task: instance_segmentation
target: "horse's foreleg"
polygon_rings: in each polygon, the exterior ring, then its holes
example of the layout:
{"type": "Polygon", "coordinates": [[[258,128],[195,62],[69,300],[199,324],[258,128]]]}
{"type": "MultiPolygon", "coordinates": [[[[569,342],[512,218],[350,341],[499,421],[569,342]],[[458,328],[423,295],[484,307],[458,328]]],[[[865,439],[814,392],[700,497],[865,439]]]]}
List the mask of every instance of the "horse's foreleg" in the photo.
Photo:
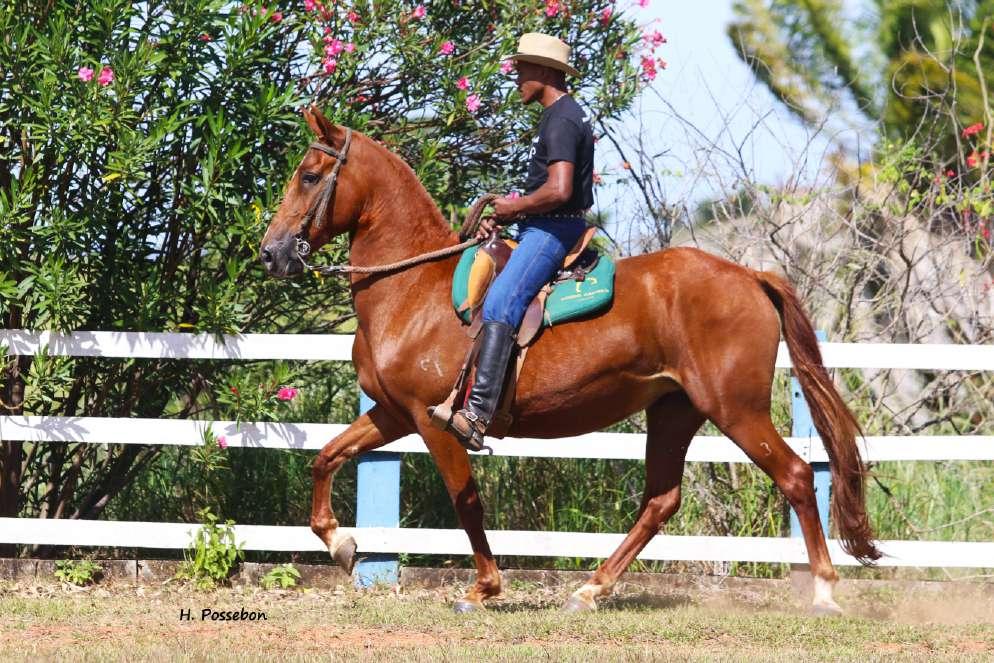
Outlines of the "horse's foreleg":
{"type": "Polygon", "coordinates": [[[602,564],[588,581],[571,596],[563,608],[568,611],[596,610],[596,599],[609,593],[620,576],[680,506],[680,489],[686,454],[693,436],[704,421],[704,416],[694,409],[683,391],[667,395],[647,409],[648,430],[645,461],[646,483],[640,514],[637,521],[617,550],[602,564]]]}
{"type": "Polygon", "coordinates": [[[325,544],[333,558],[347,573],[351,573],[354,565],[356,545],[352,537],[344,535],[338,531],[338,522],[334,515],[330,502],[332,481],[335,473],[347,461],[367,451],[377,448],[397,439],[408,432],[379,407],[375,406],[357,419],[343,432],[326,444],[316,457],[312,466],[313,488],[310,528],[325,544]]]}
{"type": "Polygon", "coordinates": [[[472,473],[468,454],[450,434],[432,428],[427,421],[418,428],[437,465],[458,516],[460,523],[469,537],[477,570],[476,580],[465,596],[454,604],[456,612],[469,612],[483,608],[483,601],[501,593],[501,578],[487,540],[483,525],[483,506],[472,473]]]}

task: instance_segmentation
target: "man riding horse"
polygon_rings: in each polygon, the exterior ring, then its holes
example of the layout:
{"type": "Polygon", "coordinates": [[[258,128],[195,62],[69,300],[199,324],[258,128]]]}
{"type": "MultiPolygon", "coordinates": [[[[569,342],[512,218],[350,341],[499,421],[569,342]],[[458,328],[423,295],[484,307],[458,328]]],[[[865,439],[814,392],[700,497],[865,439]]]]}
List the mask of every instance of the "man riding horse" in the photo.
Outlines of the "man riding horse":
{"type": "Polygon", "coordinates": [[[594,140],[588,116],[566,90],[565,74],[580,75],[569,63],[570,47],[557,38],[539,33],[526,33],[520,38],[518,52],[512,57],[517,73],[517,86],[523,103],[539,102],[544,108],[532,145],[524,195],[516,198],[505,196],[494,201],[494,216],[485,220],[476,234],[478,239],[485,240],[494,232],[496,224],[516,223],[518,228],[518,246],[487,292],[482,309],[482,335],[476,365],[475,379],[465,405],[452,416],[446,426],[466,448],[481,450],[485,432],[498,406],[518,328],[528,306],[542,287],[551,280],[563,263],[563,259],[584,232],[586,225],[584,214],[592,206],[594,140]]]}

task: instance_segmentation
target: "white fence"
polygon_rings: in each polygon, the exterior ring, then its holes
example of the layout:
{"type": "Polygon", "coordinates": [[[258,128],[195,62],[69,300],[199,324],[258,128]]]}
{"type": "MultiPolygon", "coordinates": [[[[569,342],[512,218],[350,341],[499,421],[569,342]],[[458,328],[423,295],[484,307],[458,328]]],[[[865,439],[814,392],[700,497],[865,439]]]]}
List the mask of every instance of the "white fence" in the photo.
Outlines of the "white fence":
{"type": "MultiPolygon", "coordinates": [[[[210,335],[115,332],[78,332],[66,335],[0,329],[0,345],[7,346],[9,354],[34,354],[45,349],[49,355],[227,360],[351,360],[352,336],[252,334],[218,339],[210,335]]],[[[225,434],[229,446],[293,449],[319,449],[345,425],[212,422],[205,421],[71,417],[0,416],[0,439],[57,442],[193,445],[202,443],[201,431],[210,423],[216,434],[225,434]]],[[[194,524],[0,518],[0,543],[153,548],[187,547],[194,524]]],[[[826,367],[994,371],[994,346],[921,345],[821,343],[826,367]]],[[[641,555],[640,559],[806,563],[803,541],[793,538],[668,536],[657,535],[641,555]]],[[[883,436],[866,438],[863,450],[866,460],[994,460],[994,436],[883,436]]],[[[494,454],[511,456],[628,459],[643,459],[644,435],[597,433],[559,440],[509,439],[493,441],[494,454]]],[[[551,532],[488,531],[494,554],[511,555],[603,558],[612,553],[625,535],[551,532]]],[[[994,567],[994,542],[939,542],[883,541],[884,566],[994,567]]],[[[371,528],[351,529],[361,553],[470,554],[469,542],[462,530],[371,528]]],[[[235,532],[248,550],[324,550],[320,541],[305,527],[238,525],[235,532]]],[[[727,438],[698,436],[690,447],[688,462],[749,462],[743,453],[727,438]]],[[[787,438],[788,444],[810,463],[829,460],[818,438],[787,438]]],[[[421,439],[410,435],[379,450],[397,452],[426,452],[421,439]]],[[[833,540],[829,548],[836,564],[856,564],[833,540]]],[[[791,365],[783,343],[775,364],[784,369],[791,365]]]]}

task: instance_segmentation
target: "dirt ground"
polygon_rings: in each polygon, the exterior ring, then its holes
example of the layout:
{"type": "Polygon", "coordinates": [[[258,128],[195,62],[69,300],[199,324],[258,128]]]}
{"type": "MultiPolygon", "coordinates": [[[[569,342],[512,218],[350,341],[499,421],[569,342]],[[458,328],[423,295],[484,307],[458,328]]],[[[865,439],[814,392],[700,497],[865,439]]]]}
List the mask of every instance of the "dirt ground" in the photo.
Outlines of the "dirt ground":
{"type": "Polygon", "coordinates": [[[774,660],[994,660],[994,586],[949,583],[947,587],[904,590],[878,586],[846,587],[836,596],[848,614],[840,618],[816,618],[807,613],[808,598],[795,595],[783,582],[732,587],[713,584],[647,592],[634,585],[625,585],[594,614],[568,615],[558,611],[570,589],[512,580],[503,596],[481,614],[455,615],[450,604],[464,590],[457,583],[433,589],[385,588],[361,592],[344,585],[333,589],[270,590],[246,586],[201,593],[173,582],[151,585],[117,584],[76,589],[51,584],[7,583],[0,586],[0,660],[348,660],[468,660],[774,660]],[[212,613],[265,614],[265,619],[223,621],[202,616],[205,609],[212,613]]]}

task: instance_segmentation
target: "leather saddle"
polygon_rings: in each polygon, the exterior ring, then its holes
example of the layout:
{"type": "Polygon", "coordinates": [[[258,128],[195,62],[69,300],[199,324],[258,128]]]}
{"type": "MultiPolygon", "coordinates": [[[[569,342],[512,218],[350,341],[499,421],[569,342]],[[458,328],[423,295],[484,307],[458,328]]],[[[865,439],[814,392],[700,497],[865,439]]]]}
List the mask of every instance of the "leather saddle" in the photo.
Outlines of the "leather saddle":
{"type": "MultiPolygon", "coordinates": [[[[532,342],[543,325],[545,302],[553,284],[567,280],[583,281],[586,276],[596,265],[599,258],[597,251],[588,246],[597,230],[596,226],[588,226],[564,259],[560,269],[549,284],[542,288],[530,304],[517,333],[517,345],[522,348],[526,347],[532,342]]],[[[457,308],[457,313],[471,312],[471,336],[475,337],[480,323],[479,309],[492,282],[503,269],[517,245],[516,240],[502,239],[496,231],[480,247],[475,256],[469,275],[467,296],[457,308]]]]}
{"type": "MultiPolygon", "coordinates": [[[[472,370],[479,347],[479,332],[482,327],[482,304],[490,285],[507,263],[518,242],[502,239],[496,231],[477,250],[469,271],[467,295],[456,309],[462,318],[471,320],[468,334],[474,340],[465,359],[452,391],[446,401],[432,408],[432,424],[443,430],[458,404],[463,405],[473,382],[472,370]]],[[[601,254],[588,246],[598,228],[589,225],[563,260],[563,265],[553,279],[540,290],[527,309],[516,338],[518,350],[513,369],[507,372],[500,403],[485,433],[491,437],[504,438],[513,421],[510,411],[514,400],[515,388],[528,347],[534,340],[543,326],[546,300],[554,284],[567,280],[583,281],[588,273],[597,266],[601,254]]]]}

